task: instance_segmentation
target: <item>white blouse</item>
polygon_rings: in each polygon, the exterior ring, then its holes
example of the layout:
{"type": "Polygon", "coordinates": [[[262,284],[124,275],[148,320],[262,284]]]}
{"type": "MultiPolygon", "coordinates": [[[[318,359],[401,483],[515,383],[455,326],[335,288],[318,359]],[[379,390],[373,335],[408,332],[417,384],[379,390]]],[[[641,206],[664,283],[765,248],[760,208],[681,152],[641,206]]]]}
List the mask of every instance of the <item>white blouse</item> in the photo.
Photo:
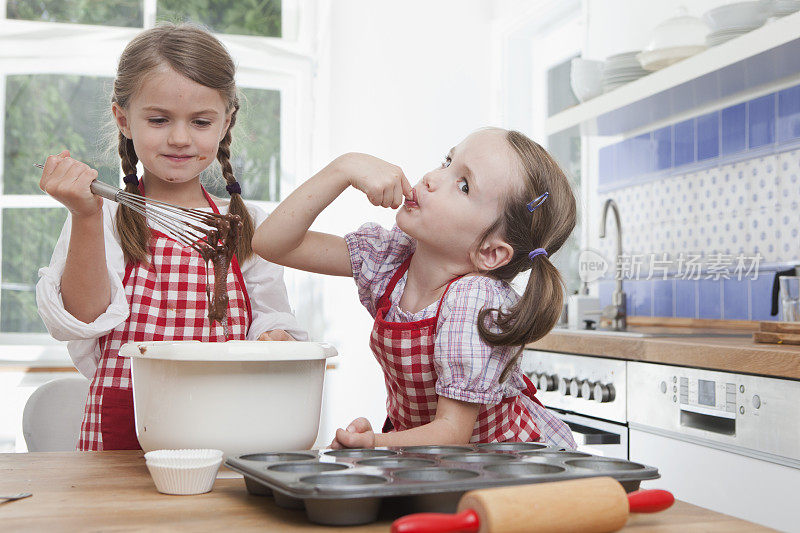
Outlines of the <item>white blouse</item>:
{"type": "MultiPolygon", "coordinates": [[[[111,292],[111,300],[107,309],[91,323],[82,322],[66,311],[61,296],[60,285],[65,266],[71,231],[71,214],[67,219],[54,250],[49,266],[40,269],[36,292],[38,311],[50,335],[57,340],[66,341],[69,354],[77,369],[90,380],[94,376],[100,357],[99,339],[123,323],[128,317],[130,311],[122,282],[126,266],[115,223],[115,215],[118,203],[104,199],[103,210],[106,259],[111,292]]],[[[252,314],[252,322],[247,334],[247,340],[256,340],[262,333],[276,329],[283,329],[298,341],[308,340],[308,333],[300,327],[291,310],[283,277],[283,267],[273,264],[254,254],[240,266],[246,289],[250,299],[252,314]]],[[[268,216],[262,209],[248,203],[247,206],[257,228],[268,216]]],[[[227,212],[227,203],[216,202],[220,212],[227,212]]],[[[203,209],[211,212],[211,207],[203,209]]]]}

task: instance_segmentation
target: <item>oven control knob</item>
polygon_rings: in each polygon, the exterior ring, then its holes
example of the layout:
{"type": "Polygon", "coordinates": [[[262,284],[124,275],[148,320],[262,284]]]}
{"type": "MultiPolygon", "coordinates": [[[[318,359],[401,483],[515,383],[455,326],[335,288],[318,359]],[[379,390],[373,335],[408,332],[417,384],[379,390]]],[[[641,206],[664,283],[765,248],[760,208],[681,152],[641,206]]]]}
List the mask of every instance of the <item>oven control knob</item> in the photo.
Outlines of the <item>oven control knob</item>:
{"type": "Polygon", "coordinates": [[[569,388],[570,390],[570,394],[575,397],[582,397],[582,387],[585,381],[576,378],[571,380],[569,388]]]}
{"type": "Polygon", "coordinates": [[[550,375],[543,373],[538,376],[538,383],[537,381],[538,390],[545,392],[553,391],[557,389],[557,375],[550,375]]]}
{"type": "Polygon", "coordinates": [[[613,401],[615,398],[615,390],[613,384],[603,384],[598,382],[594,386],[594,400],[600,403],[605,403],[613,401]]]}
{"type": "Polygon", "coordinates": [[[560,378],[558,385],[558,389],[559,393],[565,396],[570,395],[570,385],[571,379],[567,378],[560,378]]]}
{"type": "Polygon", "coordinates": [[[586,380],[583,383],[581,387],[581,396],[588,400],[592,400],[594,397],[594,388],[597,383],[586,380]]]}

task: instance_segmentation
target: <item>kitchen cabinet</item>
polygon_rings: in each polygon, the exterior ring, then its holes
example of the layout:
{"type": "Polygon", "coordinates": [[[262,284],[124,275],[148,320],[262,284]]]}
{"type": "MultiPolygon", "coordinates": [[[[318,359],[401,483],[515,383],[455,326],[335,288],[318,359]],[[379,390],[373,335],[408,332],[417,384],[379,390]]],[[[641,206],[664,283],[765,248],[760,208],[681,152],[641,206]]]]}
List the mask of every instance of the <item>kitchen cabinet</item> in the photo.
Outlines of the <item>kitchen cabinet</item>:
{"type": "Polygon", "coordinates": [[[584,134],[612,135],[621,134],[661,120],[670,119],[716,101],[753,93],[764,87],[774,87],[784,79],[800,72],[800,39],[797,29],[800,25],[800,12],[773,21],[739,37],[643,77],[619,88],[549,117],[544,124],[548,136],[578,125],[586,126],[584,134]]]}
{"type": "MultiPolygon", "coordinates": [[[[800,481],[800,456],[797,452],[800,420],[796,406],[800,400],[800,346],[756,344],[749,335],[738,337],[688,336],[639,338],[618,335],[556,330],[529,346],[523,364],[524,369],[542,374],[542,362],[552,357],[563,361],[560,367],[545,368],[548,379],[588,380],[614,384],[618,397],[626,397],[625,423],[629,460],[658,467],[662,479],[642,484],[644,488],[665,488],[684,501],[789,531],[796,526],[794,502],[788,497],[800,481]],[[618,365],[614,374],[591,371],[602,362],[618,365]],[[625,362],[625,378],[619,365],[625,362]]],[[[610,403],[597,404],[584,397],[576,397],[563,405],[572,413],[607,419],[610,403]]],[[[538,394],[547,407],[559,407],[550,396],[561,398],[556,390],[538,394]]]]}

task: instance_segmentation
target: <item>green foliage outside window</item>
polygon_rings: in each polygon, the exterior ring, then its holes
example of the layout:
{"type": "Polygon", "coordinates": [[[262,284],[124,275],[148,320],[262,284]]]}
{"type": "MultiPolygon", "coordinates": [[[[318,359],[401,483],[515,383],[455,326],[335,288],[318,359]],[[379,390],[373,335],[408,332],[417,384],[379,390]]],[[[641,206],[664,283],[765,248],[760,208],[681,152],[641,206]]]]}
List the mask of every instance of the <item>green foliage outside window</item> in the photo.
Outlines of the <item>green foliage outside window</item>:
{"type": "Polygon", "coordinates": [[[128,27],[143,27],[143,0],[8,0],[6,4],[7,18],[14,19],[83,24],[128,27]]]}
{"type": "Polygon", "coordinates": [[[157,21],[165,20],[175,22],[189,21],[205,25],[213,31],[219,33],[273,37],[281,37],[282,33],[281,20],[281,0],[158,0],[157,5],[157,21]]]}
{"type": "Polygon", "coordinates": [[[5,208],[2,212],[2,290],[0,294],[0,332],[46,333],[46,329],[38,315],[35,297],[35,285],[38,279],[38,268],[48,265],[56,242],[67,216],[67,211],[63,208],[5,208]]]}
{"type": "MultiPolygon", "coordinates": [[[[242,188],[242,196],[247,199],[263,201],[279,201],[280,194],[280,92],[276,90],[269,90],[242,88],[240,92],[240,109],[237,114],[237,121],[232,131],[231,161],[234,173],[242,188]]],[[[201,178],[203,183],[211,194],[223,198],[228,197],[218,164],[214,164],[201,178]]]]}
{"type": "Polygon", "coordinates": [[[15,75],[7,77],[6,86],[4,163],[3,168],[3,194],[41,194],[39,187],[41,171],[33,167],[34,163],[44,163],[47,156],[68,149],[73,157],[88,164],[97,170],[102,181],[118,185],[120,168],[116,150],[109,150],[109,144],[102,133],[111,120],[109,99],[105,85],[113,83],[111,78],[65,75],[15,75]]]}

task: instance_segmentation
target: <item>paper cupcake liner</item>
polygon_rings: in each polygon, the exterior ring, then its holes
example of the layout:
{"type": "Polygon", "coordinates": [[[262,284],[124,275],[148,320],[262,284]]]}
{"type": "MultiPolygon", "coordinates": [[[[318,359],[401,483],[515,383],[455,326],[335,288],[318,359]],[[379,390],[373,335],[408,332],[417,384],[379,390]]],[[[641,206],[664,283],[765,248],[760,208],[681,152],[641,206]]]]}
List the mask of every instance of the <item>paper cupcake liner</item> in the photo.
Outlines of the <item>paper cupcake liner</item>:
{"type": "Polygon", "coordinates": [[[221,456],[216,462],[209,465],[194,467],[177,467],[161,465],[148,461],[146,465],[153,479],[157,490],[162,493],[180,495],[202,494],[212,490],[216,477],[217,472],[222,462],[221,456]]]}

